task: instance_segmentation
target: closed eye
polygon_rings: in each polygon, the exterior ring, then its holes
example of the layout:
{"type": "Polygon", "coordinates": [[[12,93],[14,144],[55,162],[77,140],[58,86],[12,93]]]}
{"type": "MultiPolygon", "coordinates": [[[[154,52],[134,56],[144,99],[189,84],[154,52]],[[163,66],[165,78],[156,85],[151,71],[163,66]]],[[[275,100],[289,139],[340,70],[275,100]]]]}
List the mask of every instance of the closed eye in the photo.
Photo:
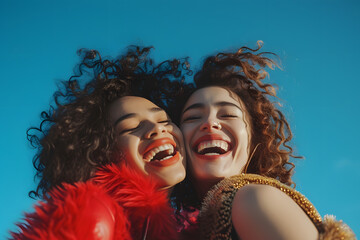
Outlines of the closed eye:
{"type": "Polygon", "coordinates": [[[138,129],[140,127],[136,127],[134,128],[126,129],[121,131],[119,134],[122,134],[134,131],[138,129]]]}
{"type": "Polygon", "coordinates": [[[126,128],[120,131],[119,134],[123,134],[131,132],[138,130],[141,126],[141,124],[140,124],[135,127],[130,128],[126,128]]]}
{"type": "Polygon", "coordinates": [[[171,121],[170,119],[166,119],[166,120],[159,121],[158,123],[164,123],[168,124],[172,122],[171,121]]]}
{"type": "Polygon", "coordinates": [[[183,122],[186,122],[199,119],[202,117],[199,116],[190,116],[185,118],[181,121],[183,122]]]}
{"type": "Polygon", "coordinates": [[[229,114],[223,114],[225,115],[221,115],[221,117],[230,118],[234,118],[239,117],[237,115],[229,114]]]}

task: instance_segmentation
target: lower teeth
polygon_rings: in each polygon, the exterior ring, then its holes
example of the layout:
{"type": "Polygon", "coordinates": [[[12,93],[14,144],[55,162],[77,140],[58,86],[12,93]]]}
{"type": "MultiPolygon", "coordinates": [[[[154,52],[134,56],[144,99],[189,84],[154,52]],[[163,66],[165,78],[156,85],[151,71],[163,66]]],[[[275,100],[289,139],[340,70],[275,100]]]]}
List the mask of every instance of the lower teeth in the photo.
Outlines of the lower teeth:
{"type": "Polygon", "coordinates": [[[161,161],[166,160],[171,158],[173,156],[169,155],[171,156],[168,156],[158,161],[161,161]]]}
{"type": "Polygon", "coordinates": [[[218,153],[206,153],[203,155],[221,155],[218,153]]]}

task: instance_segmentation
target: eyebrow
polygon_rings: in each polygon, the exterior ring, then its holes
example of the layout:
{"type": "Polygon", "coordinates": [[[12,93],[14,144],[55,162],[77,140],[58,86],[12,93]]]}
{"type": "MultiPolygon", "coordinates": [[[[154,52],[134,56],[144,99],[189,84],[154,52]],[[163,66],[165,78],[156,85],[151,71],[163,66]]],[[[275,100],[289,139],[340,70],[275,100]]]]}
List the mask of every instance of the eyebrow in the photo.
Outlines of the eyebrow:
{"type": "MultiPolygon", "coordinates": [[[[130,113],[128,114],[127,114],[123,116],[122,116],[119,118],[114,122],[114,126],[116,126],[119,122],[129,118],[135,117],[135,116],[139,114],[134,113],[130,113]]],[[[158,107],[155,107],[148,109],[148,111],[153,112],[159,112],[164,111],[164,110],[158,107]]]]}
{"type": "MultiPolygon", "coordinates": [[[[215,102],[214,105],[217,106],[232,106],[237,108],[241,111],[243,111],[240,107],[233,103],[224,101],[220,101],[222,102],[215,102]]],[[[205,104],[201,103],[197,103],[193,104],[186,108],[182,113],[183,114],[187,111],[193,109],[205,108],[205,104]]]]}

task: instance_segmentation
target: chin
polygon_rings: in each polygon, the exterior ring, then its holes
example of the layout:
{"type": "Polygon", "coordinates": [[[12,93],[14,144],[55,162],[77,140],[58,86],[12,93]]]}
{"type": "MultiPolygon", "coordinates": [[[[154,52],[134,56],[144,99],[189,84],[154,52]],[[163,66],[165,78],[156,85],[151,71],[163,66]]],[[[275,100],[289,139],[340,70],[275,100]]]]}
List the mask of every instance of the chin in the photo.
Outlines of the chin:
{"type": "Polygon", "coordinates": [[[185,179],[186,174],[185,172],[185,168],[183,172],[179,172],[178,174],[174,176],[173,174],[172,176],[171,185],[173,186],[181,182],[185,179]]]}
{"type": "Polygon", "coordinates": [[[172,174],[168,176],[158,176],[158,181],[161,187],[165,189],[174,187],[177,184],[183,181],[184,180],[186,175],[185,170],[182,172],[177,173],[179,174],[172,174]]]}
{"type": "Polygon", "coordinates": [[[209,181],[213,182],[214,181],[219,181],[221,180],[226,177],[222,175],[221,174],[208,172],[204,173],[205,172],[200,172],[196,173],[195,171],[194,177],[199,180],[202,181],[209,181]]]}

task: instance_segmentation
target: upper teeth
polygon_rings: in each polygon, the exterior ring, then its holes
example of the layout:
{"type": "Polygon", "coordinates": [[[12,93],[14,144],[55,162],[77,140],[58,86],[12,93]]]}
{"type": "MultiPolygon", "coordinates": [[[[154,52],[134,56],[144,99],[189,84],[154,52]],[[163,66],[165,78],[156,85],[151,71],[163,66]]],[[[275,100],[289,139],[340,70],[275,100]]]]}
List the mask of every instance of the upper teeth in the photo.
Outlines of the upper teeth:
{"type": "Polygon", "coordinates": [[[228,151],[229,147],[229,144],[226,142],[222,140],[210,140],[212,141],[207,141],[201,142],[198,146],[197,151],[198,153],[207,148],[218,147],[222,148],[224,151],[228,151]]]}
{"type": "MultiPolygon", "coordinates": [[[[156,154],[162,151],[168,150],[169,155],[173,154],[174,150],[174,147],[170,144],[165,144],[158,147],[151,149],[144,157],[144,158],[146,162],[150,162],[154,157],[156,154]]],[[[169,156],[165,158],[172,157],[170,156],[169,156]]],[[[166,158],[163,159],[161,160],[164,160],[166,158]]]]}

